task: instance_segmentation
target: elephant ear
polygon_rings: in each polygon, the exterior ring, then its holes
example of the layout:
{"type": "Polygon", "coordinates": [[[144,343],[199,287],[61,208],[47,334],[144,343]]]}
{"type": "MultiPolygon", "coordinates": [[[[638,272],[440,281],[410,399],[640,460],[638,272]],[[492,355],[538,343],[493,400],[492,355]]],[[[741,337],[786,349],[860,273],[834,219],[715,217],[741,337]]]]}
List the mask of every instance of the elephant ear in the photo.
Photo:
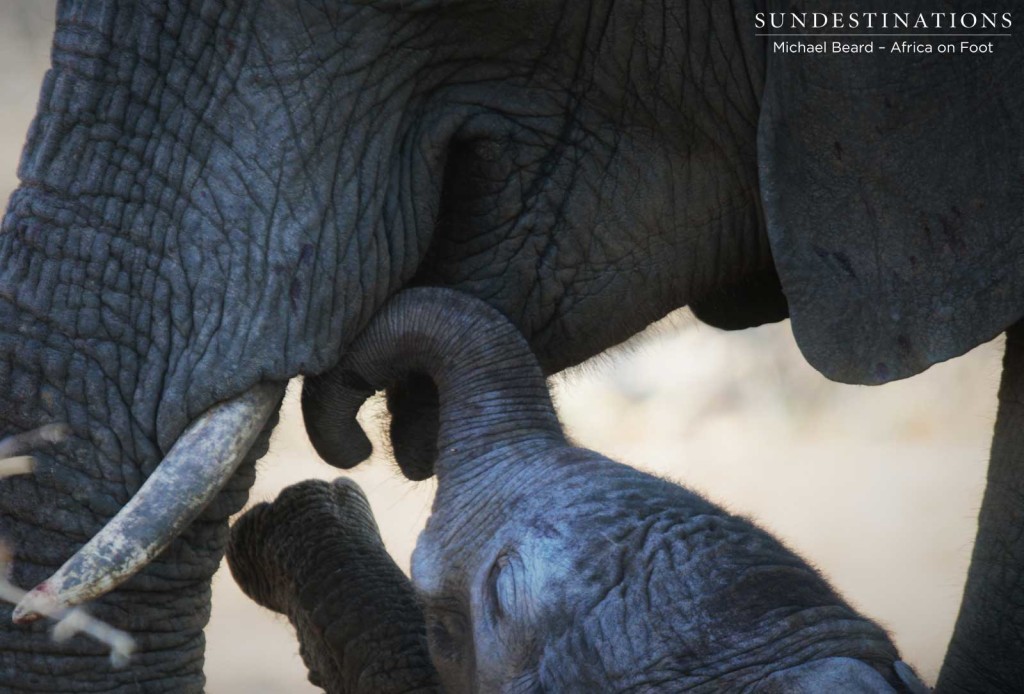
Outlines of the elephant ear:
{"type": "MultiPolygon", "coordinates": [[[[1021,37],[992,38],[994,54],[904,54],[891,51],[898,39],[875,38],[874,54],[793,54],[774,51],[775,39],[766,38],[768,70],[759,129],[760,176],[769,238],[798,343],[808,361],[829,378],[850,383],[881,383],[915,374],[936,363],[959,355],[997,335],[1024,313],[1024,50],[1021,37]]],[[[847,0],[830,4],[829,12],[891,11],[887,3],[847,0]]],[[[943,11],[971,11],[970,2],[943,2],[943,11]]]]}

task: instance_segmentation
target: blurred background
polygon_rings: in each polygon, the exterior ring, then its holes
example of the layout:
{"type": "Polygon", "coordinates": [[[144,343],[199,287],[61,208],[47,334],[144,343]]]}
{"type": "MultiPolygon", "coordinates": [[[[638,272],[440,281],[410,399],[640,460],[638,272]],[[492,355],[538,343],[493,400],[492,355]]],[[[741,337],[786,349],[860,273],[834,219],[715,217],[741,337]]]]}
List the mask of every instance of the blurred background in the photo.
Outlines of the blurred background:
{"type": "MultiPolygon", "coordinates": [[[[788,322],[739,333],[724,333],[702,325],[680,310],[621,348],[551,380],[560,414],[569,434],[580,444],[695,488],[729,509],[756,519],[821,569],[856,607],[888,627],[905,656],[931,684],[935,677],[953,625],[968,561],[983,484],[1002,351],[999,340],[908,381],[870,388],[829,383],[806,364],[796,348],[788,322]]],[[[209,693],[316,692],[308,683],[288,621],[252,604],[238,590],[224,568],[215,578],[213,615],[208,631],[207,673],[209,693]]],[[[17,184],[16,166],[47,65],[53,4],[36,0],[5,0],[0,6],[0,205],[17,184]]],[[[381,454],[352,474],[368,493],[390,551],[405,570],[416,538],[428,515],[434,485],[407,483],[381,454]]],[[[337,472],[319,461],[306,438],[297,404],[300,383],[292,385],[268,456],[262,461],[250,501],[272,500],[283,486],[310,477],[333,478],[337,472]]],[[[380,404],[364,416],[367,427],[380,428],[380,404]]]]}

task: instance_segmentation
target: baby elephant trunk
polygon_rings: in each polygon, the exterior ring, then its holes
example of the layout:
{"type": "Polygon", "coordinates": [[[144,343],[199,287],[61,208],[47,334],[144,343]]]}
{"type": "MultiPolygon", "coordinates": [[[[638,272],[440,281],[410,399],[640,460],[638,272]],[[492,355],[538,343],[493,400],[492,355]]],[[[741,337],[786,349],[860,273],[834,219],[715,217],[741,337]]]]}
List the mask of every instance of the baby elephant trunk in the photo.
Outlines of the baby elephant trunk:
{"type": "Polygon", "coordinates": [[[549,396],[545,379],[523,336],[495,309],[458,291],[438,288],[419,288],[401,292],[382,309],[332,372],[307,380],[302,400],[308,433],[320,456],[333,465],[350,469],[370,455],[371,446],[355,417],[361,405],[376,390],[388,389],[393,417],[392,438],[396,458],[408,478],[419,479],[429,476],[436,461],[440,478],[446,476],[444,453],[458,453],[462,475],[465,461],[491,459],[496,448],[521,449],[524,444],[548,445],[565,441],[549,396]]]}

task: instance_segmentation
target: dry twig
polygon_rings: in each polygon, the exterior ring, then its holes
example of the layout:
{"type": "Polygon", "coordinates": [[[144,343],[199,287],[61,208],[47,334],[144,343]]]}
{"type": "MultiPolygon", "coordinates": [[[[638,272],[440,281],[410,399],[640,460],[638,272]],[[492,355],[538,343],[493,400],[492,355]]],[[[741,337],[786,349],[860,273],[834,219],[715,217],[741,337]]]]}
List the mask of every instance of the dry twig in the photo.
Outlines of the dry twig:
{"type": "MultiPolygon", "coordinates": [[[[127,665],[135,648],[134,639],[128,634],[93,617],[80,607],[46,610],[43,615],[57,622],[52,632],[53,639],[58,642],[64,641],[82,632],[109,646],[112,666],[120,668],[127,665]]],[[[34,458],[23,454],[44,444],[58,443],[66,438],[69,432],[67,425],[54,424],[3,439],[0,443],[0,479],[16,475],[33,473],[35,466],[34,458]]],[[[0,600],[16,604],[28,593],[10,581],[13,553],[8,545],[0,539],[0,600]]]]}

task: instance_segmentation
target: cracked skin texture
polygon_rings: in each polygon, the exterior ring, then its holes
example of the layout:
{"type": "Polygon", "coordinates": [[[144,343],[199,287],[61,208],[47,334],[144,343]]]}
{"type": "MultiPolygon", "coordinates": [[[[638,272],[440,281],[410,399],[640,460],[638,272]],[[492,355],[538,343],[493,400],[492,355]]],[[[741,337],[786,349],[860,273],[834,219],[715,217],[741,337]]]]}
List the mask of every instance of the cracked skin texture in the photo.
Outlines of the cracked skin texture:
{"type": "MultiPolygon", "coordinates": [[[[880,284],[841,283],[843,266],[866,278],[867,255],[832,263],[841,235],[809,252],[790,218],[822,219],[814,197],[795,194],[856,178],[868,155],[844,140],[842,168],[833,162],[811,182],[790,174],[815,153],[819,135],[805,87],[828,78],[792,70],[776,80],[749,31],[754,8],[715,2],[377,2],[96,2],[61,2],[51,61],[0,238],[0,420],[0,436],[66,420],[74,433],[67,445],[42,457],[39,475],[0,487],[0,532],[17,543],[19,585],[34,585],[63,561],[131,496],[192,418],[259,382],[328,370],[385,299],[408,284],[445,284],[469,292],[498,308],[524,332],[547,372],[567,367],[623,340],[672,309],[693,302],[710,321],[736,327],[785,316],[779,281],[793,307],[802,348],[831,377],[874,382],[880,372],[868,347],[888,350],[884,320],[861,332],[840,321],[805,321],[807,315],[857,316],[838,306],[874,307],[873,286],[887,287],[888,316],[921,316],[922,295],[880,284]],[[774,299],[759,307],[749,284],[768,287],[774,299]]],[[[202,627],[208,615],[208,581],[224,549],[227,516],[243,504],[254,470],[247,464],[203,516],[155,565],[96,606],[99,616],[145,637],[132,672],[110,673],[87,643],[51,644],[40,627],[0,630],[0,685],[61,690],[74,675],[88,672],[78,690],[196,691],[202,687],[202,627]]],[[[941,295],[968,297],[974,310],[956,331],[902,331],[884,378],[902,377],[987,339],[1019,314],[1014,247],[1003,246],[999,257],[1011,263],[988,285],[982,306],[967,289],[941,295]]],[[[1000,219],[981,216],[967,222],[1007,229],[1004,201],[1019,201],[1020,137],[1009,137],[980,178],[1000,219]]],[[[879,198],[874,219],[898,227],[931,211],[891,196],[879,198]]],[[[920,185],[938,184],[923,204],[976,195],[961,177],[934,182],[922,175],[920,185]]],[[[974,227],[957,226],[937,257],[967,262],[959,244],[974,227]]],[[[1007,115],[1020,100],[1013,78],[998,86],[1007,115]]],[[[995,120],[993,132],[1013,136],[1016,120],[995,120]]],[[[950,137],[967,155],[986,143],[950,137]]],[[[879,230],[877,225],[850,226],[847,237],[879,230]]],[[[1012,69],[1020,54],[1008,49],[999,59],[1012,69]]],[[[859,188],[868,200],[883,182],[859,188]]]]}

